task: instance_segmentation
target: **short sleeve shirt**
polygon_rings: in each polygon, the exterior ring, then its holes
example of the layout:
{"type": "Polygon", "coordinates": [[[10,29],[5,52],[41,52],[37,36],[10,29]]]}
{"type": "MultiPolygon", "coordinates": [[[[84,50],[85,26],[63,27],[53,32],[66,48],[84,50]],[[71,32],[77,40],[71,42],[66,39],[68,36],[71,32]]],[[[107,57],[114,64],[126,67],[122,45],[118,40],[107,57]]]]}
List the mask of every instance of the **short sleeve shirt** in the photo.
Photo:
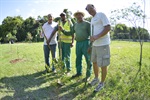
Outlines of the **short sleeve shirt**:
{"type": "MultiPolygon", "coordinates": [[[[51,35],[54,29],[57,25],[57,23],[55,22],[53,22],[50,24],[49,25],[47,21],[42,27],[47,38],[48,40],[51,35]]],[[[56,39],[57,35],[58,34],[55,34],[52,39],[50,43],[50,45],[58,43],[57,42],[57,37],[56,39]]],[[[44,37],[44,45],[47,45],[46,40],[44,37]]]]}
{"type": "Polygon", "coordinates": [[[75,36],[76,41],[84,41],[89,39],[90,33],[91,32],[90,29],[90,23],[88,21],[84,21],[80,23],[76,22],[78,23],[75,23],[74,28],[75,35],[76,37],[75,36]]]}
{"type": "MultiPolygon", "coordinates": [[[[92,30],[91,28],[92,32],[92,35],[96,35],[102,32],[105,26],[110,25],[110,23],[108,19],[104,13],[98,12],[100,13],[96,13],[95,15],[91,20],[91,24],[92,30]]],[[[98,39],[93,42],[93,46],[97,46],[108,45],[110,44],[110,35],[108,32],[106,35],[98,39]]]]}

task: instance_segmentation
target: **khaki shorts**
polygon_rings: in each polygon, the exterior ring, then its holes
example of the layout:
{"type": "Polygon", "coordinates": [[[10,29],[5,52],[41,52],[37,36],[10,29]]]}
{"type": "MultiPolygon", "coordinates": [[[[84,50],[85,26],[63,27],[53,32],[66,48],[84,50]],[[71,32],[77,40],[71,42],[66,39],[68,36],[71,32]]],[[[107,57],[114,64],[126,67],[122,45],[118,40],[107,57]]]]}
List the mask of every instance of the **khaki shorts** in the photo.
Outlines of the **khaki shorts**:
{"type": "Polygon", "coordinates": [[[92,47],[91,60],[93,62],[97,62],[97,65],[100,67],[108,66],[110,63],[110,49],[109,45],[106,45],[102,46],[94,46],[92,47]]]}

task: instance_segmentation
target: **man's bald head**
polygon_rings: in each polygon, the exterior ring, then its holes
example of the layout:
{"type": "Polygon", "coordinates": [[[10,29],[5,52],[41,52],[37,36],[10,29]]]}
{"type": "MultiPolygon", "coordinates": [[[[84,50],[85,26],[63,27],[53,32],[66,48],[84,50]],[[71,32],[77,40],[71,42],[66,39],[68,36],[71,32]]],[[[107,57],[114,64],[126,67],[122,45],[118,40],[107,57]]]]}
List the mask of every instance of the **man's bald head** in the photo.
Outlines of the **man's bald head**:
{"type": "Polygon", "coordinates": [[[87,10],[89,10],[91,8],[95,8],[93,4],[87,4],[86,9],[87,10]]]}

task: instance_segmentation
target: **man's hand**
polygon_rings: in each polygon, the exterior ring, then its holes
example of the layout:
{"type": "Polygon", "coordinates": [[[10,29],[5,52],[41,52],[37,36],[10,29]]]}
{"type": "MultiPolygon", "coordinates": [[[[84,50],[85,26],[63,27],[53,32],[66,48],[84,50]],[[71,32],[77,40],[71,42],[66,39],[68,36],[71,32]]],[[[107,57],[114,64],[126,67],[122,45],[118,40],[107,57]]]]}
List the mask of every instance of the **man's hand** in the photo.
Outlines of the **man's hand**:
{"type": "Polygon", "coordinates": [[[95,35],[90,37],[90,41],[93,42],[99,38],[97,37],[99,36],[95,35]]]}
{"type": "Polygon", "coordinates": [[[58,26],[58,30],[62,31],[64,29],[60,26],[58,26]]]}
{"type": "Polygon", "coordinates": [[[91,55],[92,48],[93,47],[89,47],[87,51],[89,55],[90,53],[91,55]]]}
{"type": "Polygon", "coordinates": [[[74,45],[74,43],[71,43],[70,47],[72,48],[74,45]]]}
{"type": "Polygon", "coordinates": [[[50,41],[49,39],[45,42],[47,42],[47,45],[49,45],[50,41]]]}

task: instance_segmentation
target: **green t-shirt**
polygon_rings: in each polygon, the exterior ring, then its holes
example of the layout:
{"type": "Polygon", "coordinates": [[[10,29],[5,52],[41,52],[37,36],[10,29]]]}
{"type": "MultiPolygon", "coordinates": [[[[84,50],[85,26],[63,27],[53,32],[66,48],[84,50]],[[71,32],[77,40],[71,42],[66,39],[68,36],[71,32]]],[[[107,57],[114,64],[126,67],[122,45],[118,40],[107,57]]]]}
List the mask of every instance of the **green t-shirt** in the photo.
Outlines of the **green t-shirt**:
{"type": "Polygon", "coordinates": [[[75,37],[76,41],[83,41],[89,39],[90,33],[91,32],[90,29],[90,23],[88,21],[84,21],[80,23],[75,23],[73,28],[74,34],[75,32],[75,37]]]}

